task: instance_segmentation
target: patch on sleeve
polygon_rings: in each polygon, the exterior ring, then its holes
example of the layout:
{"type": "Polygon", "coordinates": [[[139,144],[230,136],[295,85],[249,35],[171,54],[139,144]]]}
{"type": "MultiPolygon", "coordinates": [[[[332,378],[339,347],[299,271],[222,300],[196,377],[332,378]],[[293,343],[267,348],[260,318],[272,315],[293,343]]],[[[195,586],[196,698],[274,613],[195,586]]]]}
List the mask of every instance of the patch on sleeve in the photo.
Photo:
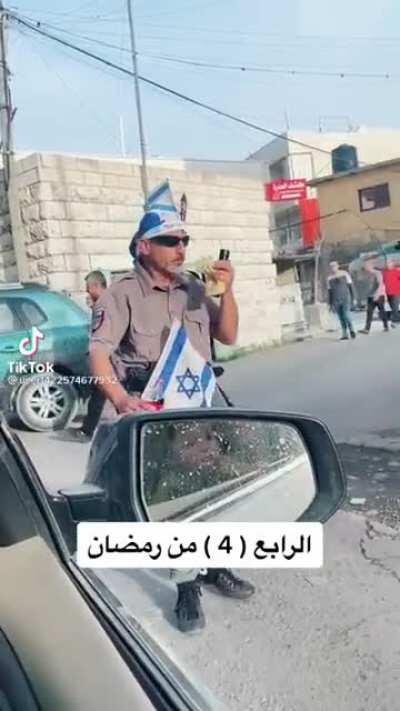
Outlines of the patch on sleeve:
{"type": "Polygon", "coordinates": [[[105,310],[103,309],[98,309],[93,312],[93,313],[91,329],[92,333],[94,333],[100,328],[104,321],[105,314],[105,310]]]}

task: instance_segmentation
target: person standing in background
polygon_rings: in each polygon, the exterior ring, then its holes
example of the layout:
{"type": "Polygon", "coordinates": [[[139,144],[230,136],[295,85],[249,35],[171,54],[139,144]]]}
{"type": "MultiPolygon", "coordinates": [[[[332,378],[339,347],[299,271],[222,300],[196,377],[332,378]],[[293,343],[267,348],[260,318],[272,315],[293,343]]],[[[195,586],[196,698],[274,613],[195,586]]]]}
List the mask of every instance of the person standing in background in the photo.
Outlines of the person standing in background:
{"type": "Polygon", "coordinates": [[[107,281],[105,275],[100,270],[96,270],[89,273],[85,278],[87,298],[87,303],[89,307],[93,310],[96,303],[107,287],[107,281]]]}
{"type": "Polygon", "coordinates": [[[329,304],[332,311],[336,313],[340,322],[342,330],[342,336],[340,340],[349,340],[349,334],[353,340],[356,336],[351,317],[351,308],[353,303],[354,295],[352,281],[348,272],[341,269],[337,261],[330,262],[330,274],[328,278],[328,285],[329,304]]]}
{"type": "Polygon", "coordinates": [[[400,269],[393,260],[388,260],[383,271],[383,279],[386,291],[387,298],[391,308],[391,322],[392,328],[395,328],[400,319],[399,309],[400,303],[400,269]]]}
{"type": "Polygon", "coordinates": [[[386,294],[384,281],[382,272],[375,268],[373,260],[365,263],[364,269],[369,282],[368,286],[367,315],[365,329],[359,332],[367,336],[369,334],[375,309],[377,308],[384,326],[384,331],[389,333],[388,318],[385,307],[385,302],[386,294]]]}
{"type": "MultiPolygon", "coordinates": [[[[105,400],[103,393],[95,384],[90,384],[90,393],[87,405],[87,412],[79,429],[70,429],[69,434],[75,441],[79,441],[84,443],[90,441],[97,426],[105,400]]],[[[107,288],[107,280],[103,273],[99,269],[89,273],[85,278],[87,298],[87,304],[93,312],[96,304],[107,288]]]]}

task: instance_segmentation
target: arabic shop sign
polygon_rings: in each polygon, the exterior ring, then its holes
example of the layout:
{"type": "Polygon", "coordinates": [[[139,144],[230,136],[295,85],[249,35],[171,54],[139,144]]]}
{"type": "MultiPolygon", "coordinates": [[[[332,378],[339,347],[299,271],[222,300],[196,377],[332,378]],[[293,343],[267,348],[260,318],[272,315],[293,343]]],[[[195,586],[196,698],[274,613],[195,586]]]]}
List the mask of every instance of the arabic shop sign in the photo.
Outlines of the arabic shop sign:
{"type": "Polygon", "coordinates": [[[278,202],[296,200],[302,200],[306,198],[307,190],[306,179],[299,179],[289,180],[279,179],[265,184],[265,199],[270,202],[278,202]]]}

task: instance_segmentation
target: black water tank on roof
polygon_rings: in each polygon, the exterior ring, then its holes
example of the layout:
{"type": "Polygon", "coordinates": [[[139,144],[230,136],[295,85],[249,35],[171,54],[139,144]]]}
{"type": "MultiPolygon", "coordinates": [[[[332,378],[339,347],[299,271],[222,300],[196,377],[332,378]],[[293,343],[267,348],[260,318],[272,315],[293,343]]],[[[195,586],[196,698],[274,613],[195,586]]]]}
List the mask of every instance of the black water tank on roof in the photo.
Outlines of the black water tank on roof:
{"type": "Polygon", "coordinates": [[[343,144],[332,150],[332,172],[336,173],[348,171],[359,167],[357,151],[356,147],[347,144],[343,144]]]}

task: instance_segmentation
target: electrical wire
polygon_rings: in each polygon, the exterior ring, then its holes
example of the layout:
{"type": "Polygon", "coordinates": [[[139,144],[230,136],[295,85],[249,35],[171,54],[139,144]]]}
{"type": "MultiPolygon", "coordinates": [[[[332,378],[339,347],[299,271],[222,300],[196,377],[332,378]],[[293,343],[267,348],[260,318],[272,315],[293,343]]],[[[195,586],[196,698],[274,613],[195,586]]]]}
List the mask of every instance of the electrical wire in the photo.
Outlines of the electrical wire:
{"type": "MultiPolygon", "coordinates": [[[[392,43],[398,45],[400,36],[364,35],[351,35],[341,36],[328,34],[322,35],[294,35],[266,32],[258,30],[244,30],[235,28],[187,26],[162,23],[162,25],[146,21],[147,18],[179,14],[185,9],[193,9],[189,5],[176,10],[167,10],[154,16],[138,14],[138,20],[143,21],[143,26],[155,29],[170,30],[188,33],[204,33],[208,35],[217,33],[223,35],[232,35],[244,37],[260,37],[273,39],[282,44],[307,42],[316,41],[326,44],[332,42],[348,43],[359,42],[365,42],[392,43]]],[[[35,15],[48,15],[66,20],[69,16],[75,21],[82,21],[92,22],[96,20],[103,21],[125,21],[125,17],[118,11],[114,12],[80,16],[78,13],[94,4],[94,0],[78,9],[66,11],[60,11],[45,9],[37,9],[12,6],[11,9],[19,13],[28,12],[35,15]]],[[[199,9],[204,10],[205,4],[203,0],[199,9]]],[[[216,5],[215,0],[210,0],[210,5],[216,5]]]]}
{"type": "Polygon", "coordinates": [[[6,9],[7,11],[21,13],[28,12],[31,14],[44,16],[45,15],[61,19],[68,22],[68,18],[71,18],[71,22],[88,22],[93,23],[94,21],[105,22],[124,22],[126,18],[119,13],[113,13],[107,14],[103,13],[99,13],[95,15],[87,15],[81,16],[74,14],[78,10],[62,11],[56,11],[45,9],[22,8],[20,7],[12,6],[6,9]]]}
{"type": "Polygon", "coordinates": [[[193,2],[189,4],[175,10],[169,10],[165,11],[157,12],[157,15],[147,15],[139,16],[138,19],[149,19],[168,16],[174,16],[186,11],[195,12],[199,10],[203,11],[210,8],[216,5],[220,5],[229,0],[209,0],[209,2],[204,2],[204,0],[194,0],[194,4],[193,2]]]}
{"type": "Polygon", "coordinates": [[[318,222],[340,214],[351,213],[348,209],[343,208],[332,212],[323,214],[317,217],[309,218],[300,222],[292,223],[287,224],[283,227],[278,227],[270,228],[268,232],[278,232],[296,227],[299,227],[305,224],[318,222]]]}
{"type": "Polygon", "coordinates": [[[352,36],[348,35],[344,36],[326,35],[293,35],[274,33],[270,33],[262,31],[243,30],[234,28],[208,27],[174,25],[170,25],[163,23],[162,25],[144,22],[143,26],[153,29],[170,29],[174,31],[182,31],[186,33],[198,32],[205,33],[208,35],[218,33],[222,35],[232,35],[244,37],[265,37],[273,39],[281,44],[316,41],[325,43],[329,42],[352,43],[355,41],[372,42],[385,42],[398,44],[400,37],[396,36],[352,36]]]}
{"type": "Polygon", "coordinates": [[[19,17],[39,27],[46,28],[79,39],[99,45],[104,47],[131,54],[131,50],[121,45],[114,44],[92,37],[68,30],[62,27],[43,21],[38,21],[23,15],[19,15],[19,17]]]}
{"type": "Polygon", "coordinates": [[[291,69],[284,67],[280,68],[276,67],[264,67],[220,64],[189,59],[162,55],[156,55],[139,53],[142,57],[149,58],[203,68],[207,68],[223,70],[234,70],[242,72],[270,73],[281,74],[289,74],[293,76],[300,75],[300,76],[309,75],[323,77],[355,78],[376,79],[399,79],[400,75],[391,75],[388,73],[371,73],[338,71],[330,71],[307,69],[291,69]]]}
{"type": "MultiPolygon", "coordinates": [[[[283,67],[247,66],[243,64],[235,65],[207,62],[186,58],[144,53],[138,52],[138,55],[144,58],[156,59],[162,61],[174,63],[201,68],[207,68],[219,70],[238,71],[245,73],[255,73],[284,74],[292,76],[307,76],[332,77],[344,79],[350,78],[369,79],[383,79],[388,80],[395,79],[399,79],[400,75],[391,74],[387,72],[383,73],[354,72],[350,71],[330,71],[310,69],[302,69],[283,67]]],[[[46,22],[40,22],[40,26],[66,34],[72,37],[96,44],[103,47],[131,54],[131,50],[128,48],[64,29],[46,22]]],[[[26,17],[24,17],[28,22],[33,21],[26,17]]]]}
{"type": "MultiPolygon", "coordinates": [[[[146,77],[138,75],[139,80],[146,84],[165,92],[193,105],[211,112],[222,117],[227,118],[237,123],[260,132],[291,143],[325,154],[330,155],[331,151],[313,145],[290,137],[284,133],[282,134],[224,111],[172,89],[146,77]]],[[[80,47],[66,40],[56,36],[26,21],[14,13],[8,12],[9,18],[22,25],[32,31],[94,60],[99,62],[128,76],[135,77],[134,73],[130,70],[94,53],[80,47]]]]}

